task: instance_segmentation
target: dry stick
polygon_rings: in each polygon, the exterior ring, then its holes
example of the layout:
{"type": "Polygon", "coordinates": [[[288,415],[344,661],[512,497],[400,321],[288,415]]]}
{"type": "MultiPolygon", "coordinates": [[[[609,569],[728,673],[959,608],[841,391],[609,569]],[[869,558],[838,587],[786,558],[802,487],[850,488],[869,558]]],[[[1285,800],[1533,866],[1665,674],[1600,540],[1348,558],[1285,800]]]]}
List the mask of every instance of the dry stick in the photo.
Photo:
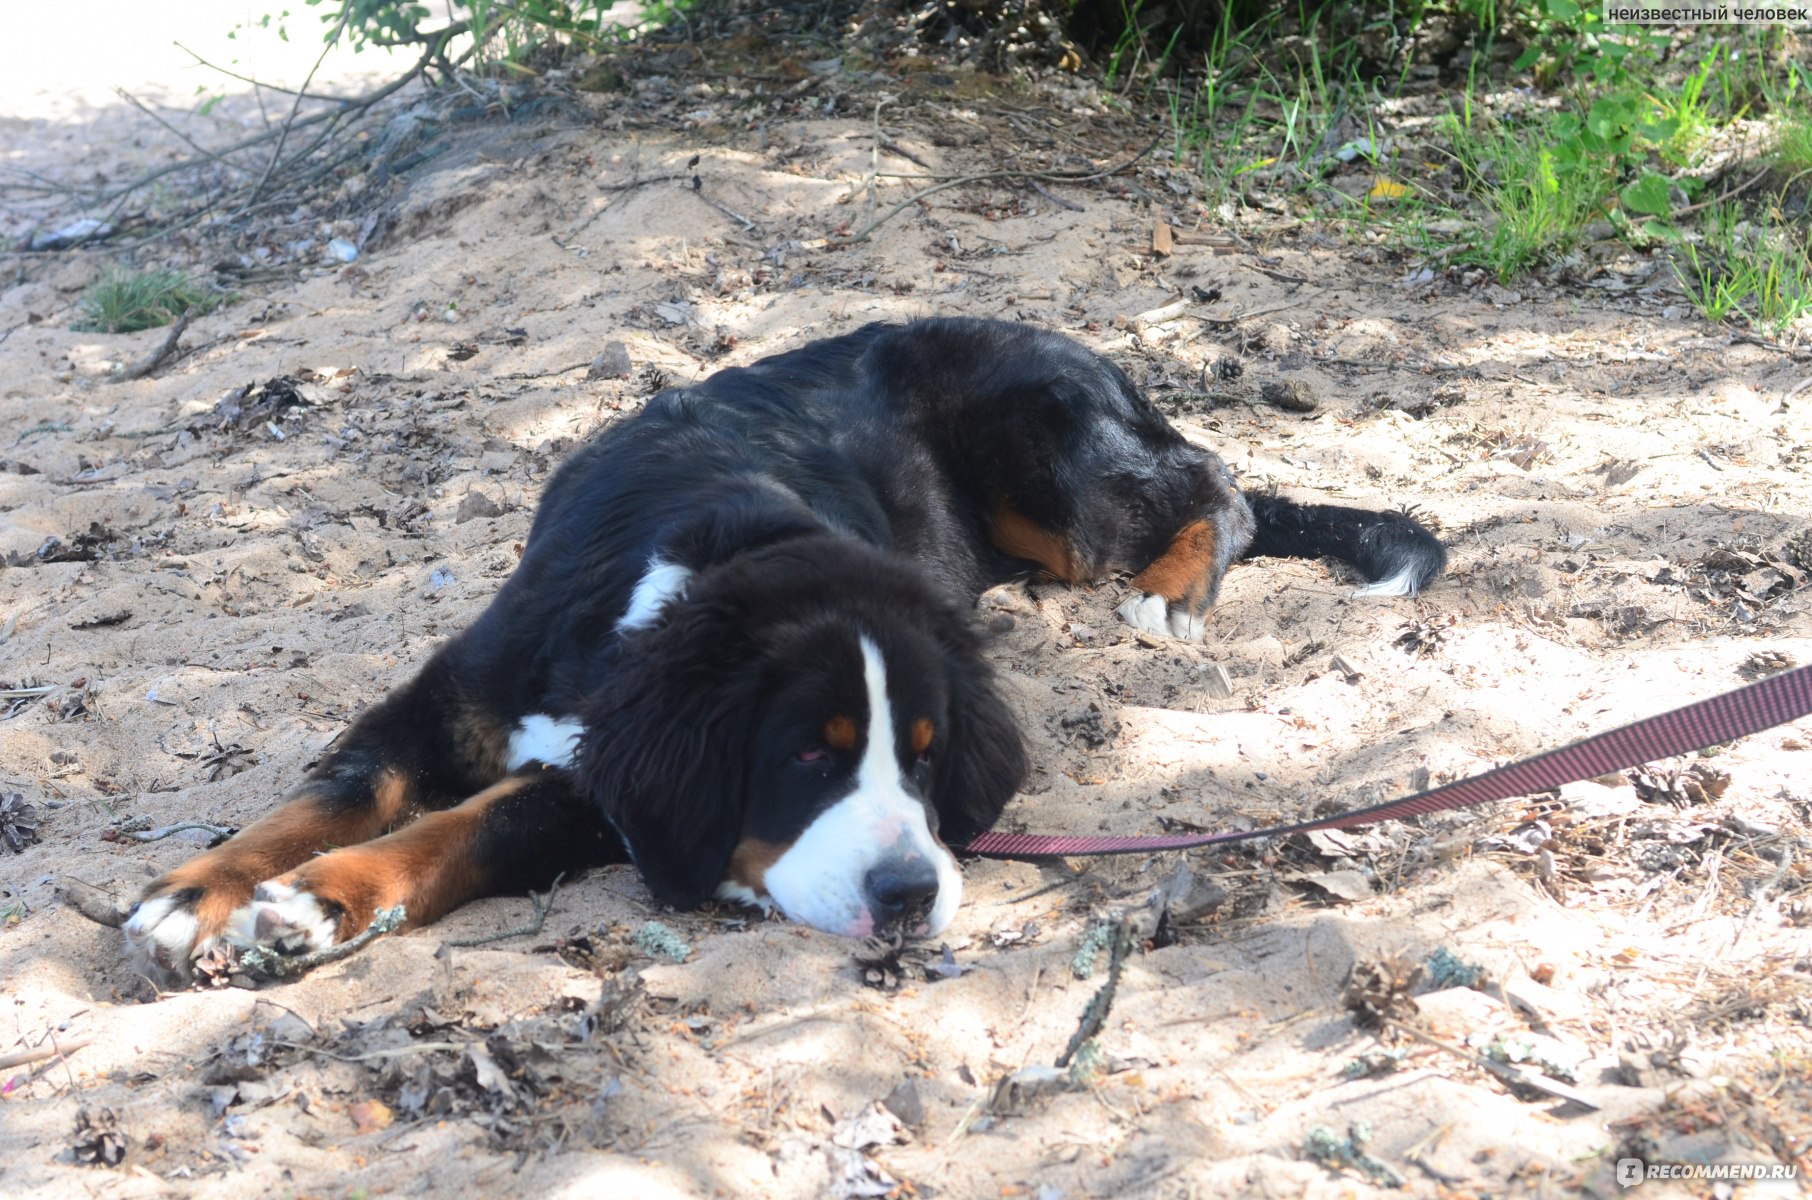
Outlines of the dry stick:
{"type": "Polygon", "coordinates": [[[315,967],[350,956],[381,936],[399,929],[406,919],[404,905],[377,910],[367,929],[348,941],[305,954],[290,956],[256,946],[242,952],[240,963],[253,973],[272,978],[282,978],[300,975],[315,967]]]}
{"type": "Polygon", "coordinates": [[[113,90],[120,96],[204,157],[211,159],[233,170],[243,170],[197,142],[187,134],[125,89],[116,86],[113,90]]]}
{"type": "Polygon", "coordinates": [[[1383,1017],[1382,1024],[1405,1035],[1480,1067],[1510,1086],[1530,1088],[1594,1111],[1601,1107],[1578,1089],[1530,1068],[1496,1061],[1391,1018],[1383,1017]]]}
{"type": "Polygon", "coordinates": [[[159,346],[138,362],[124,369],[112,379],[115,383],[138,379],[150,374],[175,350],[182,335],[189,325],[191,317],[186,314],[173,323],[167,335],[159,346]]]}
{"type": "Polygon", "coordinates": [[[339,21],[324,43],[323,48],[295,96],[289,116],[280,129],[276,145],[262,175],[245,204],[249,206],[257,202],[281,158],[290,130],[295,122],[308,87],[329,51],[336,45],[350,18],[353,5],[343,7],[339,21]]]}
{"type": "MultiPolygon", "coordinates": [[[[341,107],[314,113],[295,122],[296,129],[326,121],[332,122],[321,137],[280,166],[280,171],[288,171],[327,140],[342,119],[359,116],[418,77],[438,52],[438,48],[427,52],[410,71],[360,99],[343,103],[341,107]]],[[[218,198],[199,206],[180,219],[137,241],[118,244],[122,250],[134,250],[195,224],[219,206],[218,198]]],[[[133,191],[163,176],[195,165],[192,160],[185,160],[157,170],[126,185],[123,190],[109,195],[121,197],[114,211],[118,211],[133,191]]],[[[342,163],[364,152],[356,147],[330,162],[322,164],[302,179],[305,184],[327,174],[342,163]]],[[[279,135],[277,130],[270,130],[219,152],[225,154],[267,142],[279,135]]],[[[276,200],[246,207],[238,215],[245,216],[269,208],[279,208],[293,203],[293,196],[287,195],[276,200]]],[[[463,30],[462,26],[445,31],[449,37],[463,30]]]]}
{"type": "Polygon", "coordinates": [[[300,92],[241,74],[206,59],[188,47],[179,42],[172,42],[175,46],[191,56],[198,64],[220,73],[250,84],[255,88],[273,91],[281,94],[298,95],[305,99],[323,101],[338,104],[347,103],[346,98],[316,93],[300,92]]]}
{"type": "Polygon", "coordinates": [[[1716,197],[1685,207],[1670,215],[1681,216],[1730,200],[1750,190],[1771,174],[1771,168],[1766,168],[1745,183],[1716,197]]]}
{"type": "Polygon", "coordinates": [[[44,685],[35,687],[0,689],[0,699],[7,699],[26,698],[51,694],[60,689],[61,685],[44,685]]]}
{"type": "Polygon", "coordinates": [[[1047,182],[1086,182],[1109,177],[1126,169],[1149,154],[1160,139],[1154,138],[1145,148],[1126,160],[1103,170],[1087,173],[1021,171],[988,172],[952,178],[916,193],[901,202],[884,214],[868,223],[861,231],[846,238],[832,240],[827,244],[838,247],[847,246],[867,240],[879,226],[910,207],[936,193],[969,183],[997,180],[1033,180],[1047,182]]]}
{"type": "Polygon", "coordinates": [[[1042,197],[1064,209],[1074,212],[1082,212],[1086,210],[1084,206],[1061,197],[1049,191],[1035,179],[1029,181],[1029,186],[1042,197]]]}
{"type": "Polygon", "coordinates": [[[0,1070],[8,1070],[13,1068],[68,1055],[92,1043],[93,1038],[84,1038],[51,1045],[0,1056],[0,1070]]]}
{"type": "Polygon", "coordinates": [[[423,1053],[446,1051],[464,1051],[476,1046],[482,1047],[482,1042],[452,1042],[448,1041],[418,1042],[390,1049],[379,1050],[351,1056],[338,1054],[320,1047],[273,1039],[269,1044],[276,1047],[295,1050],[317,1055],[341,1062],[353,1063],[403,1057],[423,1053]]]}
{"type": "Polygon", "coordinates": [[[521,936],[533,936],[540,932],[551,910],[554,897],[564,877],[563,873],[557,876],[544,896],[538,898],[531,890],[529,897],[534,911],[530,922],[517,928],[472,938],[446,941],[445,946],[457,948],[468,948],[521,936]]]}
{"type": "Polygon", "coordinates": [[[697,189],[688,189],[693,195],[718,211],[740,223],[747,231],[756,232],[758,227],[750,219],[738,213],[697,189]]]}
{"type": "MultiPolygon", "coordinates": [[[[339,102],[337,107],[316,112],[295,120],[292,128],[302,128],[353,111],[364,111],[401,89],[418,76],[432,58],[434,51],[430,50],[406,73],[372,92],[353,100],[339,102]]],[[[195,160],[184,159],[156,169],[99,196],[97,203],[110,203],[127,198],[144,187],[166,176],[195,166],[195,160]]],[[[219,158],[264,144],[279,136],[281,130],[268,130],[214,152],[213,157],[219,158]]],[[[59,185],[72,192],[81,189],[67,185],[59,185]]]]}
{"type": "Polygon", "coordinates": [[[64,875],[57,882],[58,893],[82,916],[98,924],[111,928],[122,928],[131,910],[112,892],[72,876],[64,875]]]}
{"type": "Polygon", "coordinates": [[[204,830],[214,837],[219,838],[230,836],[236,831],[234,827],[224,826],[198,821],[188,821],[144,831],[134,831],[120,830],[117,835],[121,839],[129,838],[137,842],[146,843],[165,839],[178,833],[194,829],[204,830]]]}

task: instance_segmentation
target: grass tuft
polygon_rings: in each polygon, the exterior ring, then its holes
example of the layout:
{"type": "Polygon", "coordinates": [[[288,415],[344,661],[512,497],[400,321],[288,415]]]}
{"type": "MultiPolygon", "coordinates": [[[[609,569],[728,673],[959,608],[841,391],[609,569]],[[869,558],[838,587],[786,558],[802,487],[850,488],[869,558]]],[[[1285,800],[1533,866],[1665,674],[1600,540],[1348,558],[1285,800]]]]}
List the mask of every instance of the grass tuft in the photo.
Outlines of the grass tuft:
{"type": "Polygon", "coordinates": [[[114,267],[90,287],[80,301],[81,315],[72,328],[83,331],[125,333],[164,326],[183,316],[211,312],[226,298],[219,292],[196,281],[183,271],[165,269],[135,271],[114,267]]]}
{"type": "Polygon", "coordinates": [[[1780,333],[1812,313],[1812,255],[1790,229],[1772,228],[1746,220],[1734,205],[1715,205],[1707,212],[1698,241],[1681,244],[1673,259],[1674,272],[1697,309],[1711,321],[1722,322],[1736,318],[1757,329],[1780,333]]]}
{"type": "Polygon", "coordinates": [[[1468,188],[1491,213],[1490,235],[1481,238],[1465,258],[1490,268],[1502,283],[1540,262],[1565,252],[1579,241],[1587,225],[1600,213],[1600,182],[1585,172],[1560,170],[1549,138],[1528,131],[1471,125],[1450,117],[1447,131],[1466,176],[1468,188]]]}
{"type": "Polygon", "coordinates": [[[1796,175],[1802,172],[1812,172],[1812,118],[1797,115],[1781,123],[1771,154],[1777,168],[1796,175]]]}

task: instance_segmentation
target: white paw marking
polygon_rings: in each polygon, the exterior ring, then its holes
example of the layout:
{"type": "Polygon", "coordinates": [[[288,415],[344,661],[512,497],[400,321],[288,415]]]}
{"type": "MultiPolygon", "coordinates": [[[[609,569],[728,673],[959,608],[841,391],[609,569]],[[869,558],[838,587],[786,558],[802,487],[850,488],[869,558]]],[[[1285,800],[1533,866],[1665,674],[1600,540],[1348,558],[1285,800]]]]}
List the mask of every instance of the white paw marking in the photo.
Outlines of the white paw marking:
{"type": "Polygon", "coordinates": [[[329,915],[314,895],[276,880],[259,883],[250,903],[237,909],[229,916],[223,936],[227,942],[243,950],[255,946],[291,955],[324,949],[335,943],[339,921],[329,915]]]}
{"type": "Polygon", "coordinates": [[[1169,635],[1167,602],[1158,595],[1138,593],[1129,598],[1115,609],[1116,616],[1133,628],[1145,632],[1161,635],[1169,635]]]}
{"type": "MultiPolygon", "coordinates": [[[[912,931],[922,936],[936,935],[951,923],[962,901],[962,879],[953,856],[931,835],[924,803],[907,789],[902,775],[884,662],[877,646],[866,635],[860,639],[869,712],[866,744],[852,791],[820,814],[766,872],[763,882],[767,899],[790,919],[845,936],[866,937],[874,933],[876,923],[865,889],[870,871],[881,864],[931,862],[937,881],[937,894],[923,928],[912,931]]],[[[721,884],[718,895],[759,904],[763,898],[744,885],[721,884]]]]}
{"type": "Polygon", "coordinates": [[[757,908],[766,913],[773,913],[775,905],[772,899],[743,884],[726,880],[719,884],[715,894],[718,899],[757,908]]]}
{"type": "Polygon", "coordinates": [[[189,961],[212,950],[216,939],[206,938],[197,943],[199,923],[192,910],[168,894],[140,903],[123,927],[128,955],[135,968],[149,975],[187,977],[189,961]]]}
{"type": "Polygon", "coordinates": [[[682,598],[693,573],[689,568],[663,561],[658,556],[650,559],[647,571],[635,586],[627,609],[616,625],[617,632],[622,633],[655,625],[668,604],[677,598],[682,598]]]}
{"type": "Polygon", "coordinates": [[[1206,615],[1192,615],[1184,605],[1171,606],[1163,597],[1153,594],[1135,594],[1116,608],[1115,613],[1123,622],[1135,629],[1160,636],[1169,636],[1189,641],[1200,641],[1206,628],[1206,615]]]}
{"type": "Polygon", "coordinates": [[[1178,606],[1170,609],[1167,620],[1169,633],[1176,638],[1191,642],[1198,642],[1202,639],[1206,625],[1206,615],[1191,614],[1186,607],[1178,606]]]}
{"type": "Polygon", "coordinates": [[[1353,594],[1357,597],[1378,596],[1412,596],[1418,593],[1415,584],[1416,570],[1412,567],[1405,567],[1394,575],[1357,589],[1353,594]]]}
{"type": "Polygon", "coordinates": [[[572,765],[583,730],[583,723],[572,717],[554,717],[544,714],[530,714],[521,720],[509,740],[506,768],[512,772],[531,762],[539,762],[551,767],[564,768],[572,765]]]}

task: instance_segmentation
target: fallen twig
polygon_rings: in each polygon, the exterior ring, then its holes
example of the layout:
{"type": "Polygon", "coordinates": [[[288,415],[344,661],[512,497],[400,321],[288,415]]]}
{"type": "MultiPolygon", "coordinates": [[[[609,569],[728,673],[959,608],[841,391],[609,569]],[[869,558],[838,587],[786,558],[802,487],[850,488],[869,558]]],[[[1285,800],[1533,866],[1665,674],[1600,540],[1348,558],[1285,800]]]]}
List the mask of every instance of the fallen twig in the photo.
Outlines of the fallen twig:
{"type": "Polygon", "coordinates": [[[1128,168],[1151,152],[1161,139],[1154,138],[1148,145],[1129,158],[1108,168],[1088,173],[1016,170],[989,172],[953,177],[913,194],[867,224],[863,229],[845,238],[832,239],[826,244],[836,247],[852,245],[867,240],[879,226],[921,201],[939,192],[970,183],[1003,180],[1079,183],[1110,177],[1128,168]]]}
{"type": "Polygon", "coordinates": [[[129,839],[138,842],[147,843],[165,839],[178,833],[195,829],[207,831],[213,838],[227,838],[237,831],[235,827],[225,826],[199,821],[189,821],[142,831],[119,830],[114,834],[117,840],[129,839]]]}
{"type": "Polygon", "coordinates": [[[1030,188],[1042,197],[1054,204],[1069,211],[1076,212],[1086,211],[1084,206],[1061,197],[1049,191],[1037,179],[1028,181],[1030,188]]]}
{"type": "Polygon", "coordinates": [[[282,153],[308,88],[325,57],[338,42],[352,14],[353,8],[348,5],[342,8],[338,23],[325,40],[321,51],[295,95],[290,114],[278,132],[275,146],[262,174],[244,205],[248,207],[257,203],[282,157],[282,153]]]}
{"type": "Polygon", "coordinates": [[[533,915],[530,922],[520,927],[472,938],[446,941],[445,946],[457,948],[467,948],[509,939],[520,936],[533,936],[540,932],[551,909],[555,894],[564,878],[564,873],[557,876],[544,896],[538,897],[531,891],[528,896],[533,906],[533,915]]]}
{"type": "Polygon", "coordinates": [[[1596,1111],[1601,1107],[1577,1089],[1545,1074],[1519,1065],[1498,1062],[1455,1044],[1433,1036],[1393,1018],[1381,1016],[1379,1020],[1382,1025],[1478,1066],[1492,1074],[1514,1089],[1525,1088],[1576,1104],[1590,1111],[1596,1111]]]}
{"type": "Polygon", "coordinates": [[[1065,1050],[1055,1063],[1058,1068],[1067,1067],[1078,1051],[1103,1028],[1115,998],[1124,963],[1134,943],[1132,920],[1128,917],[1117,921],[1110,944],[1110,961],[1106,980],[1085,1008],[1078,1027],[1065,1050]]]}
{"type": "Polygon", "coordinates": [[[285,87],[242,74],[206,59],[187,46],[179,42],[172,42],[176,47],[191,56],[197,64],[251,85],[256,89],[267,90],[282,94],[299,95],[305,99],[338,104],[348,103],[347,98],[318,93],[311,93],[285,87]]]}
{"type": "Polygon", "coordinates": [[[62,876],[57,883],[58,890],[79,914],[96,923],[111,928],[123,927],[131,906],[124,905],[115,893],[71,876],[62,876]]]}
{"type": "Polygon", "coordinates": [[[183,131],[125,89],[116,86],[113,91],[200,154],[233,170],[244,170],[229,162],[214,151],[198,143],[183,131]]]}
{"type": "Polygon", "coordinates": [[[0,1056],[0,1071],[69,1055],[93,1042],[92,1038],[83,1038],[12,1053],[0,1056]]]}
{"type": "Polygon", "coordinates": [[[274,1040],[269,1044],[281,1048],[295,1050],[318,1055],[341,1062],[352,1063],[410,1056],[416,1054],[441,1051],[464,1051],[483,1043],[469,1043],[438,1041],[430,1042],[418,1042],[399,1047],[374,1051],[356,1055],[343,1055],[318,1047],[286,1041],[274,1040]]]}
{"type": "Polygon", "coordinates": [[[403,905],[377,910],[368,928],[350,940],[317,951],[291,956],[255,946],[242,952],[239,963],[252,973],[272,978],[285,978],[298,976],[316,967],[350,956],[380,937],[401,927],[407,918],[403,905]]]}
{"type": "Polygon", "coordinates": [[[181,337],[189,325],[191,317],[185,314],[173,323],[161,344],[142,360],[124,369],[112,378],[115,383],[138,379],[150,374],[168,357],[174,352],[181,337]]]}
{"type": "Polygon", "coordinates": [[[725,215],[740,223],[748,231],[757,231],[757,227],[753,221],[731,209],[727,206],[707,195],[700,188],[692,188],[691,194],[725,215]]]}
{"type": "Polygon", "coordinates": [[[1208,324],[1216,325],[1233,326],[1243,321],[1301,306],[1302,301],[1288,301],[1260,309],[1247,311],[1224,317],[1199,316],[1201,320],[1208,324]]]}

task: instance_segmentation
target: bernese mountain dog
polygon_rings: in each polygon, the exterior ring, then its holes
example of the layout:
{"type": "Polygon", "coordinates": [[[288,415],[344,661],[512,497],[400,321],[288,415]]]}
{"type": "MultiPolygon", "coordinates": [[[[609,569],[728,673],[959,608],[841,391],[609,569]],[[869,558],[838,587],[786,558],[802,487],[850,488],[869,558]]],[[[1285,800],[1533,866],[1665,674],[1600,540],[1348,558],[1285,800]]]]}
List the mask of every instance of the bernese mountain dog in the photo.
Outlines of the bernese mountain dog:
{"type": "Polygon", "coordinates": [[[403,905],[408,927],[426,925],[473,897],[545,887],[560,874],[628,859],[657,900],[684,909],[714,897],[759,906],[838,935],[941,932],[960,905],[961,877],[951,850],[994,824],[1028,769],[1019,731],[983,656],[971,609],[985,588],[1036,572],[1073,583],[1132,573],[1121,618],[1147,632],[1198,639],[1228,565],[1249,555],[1331,556],[1354,567],[1374,594],[1413,594],[1445,567],[1441,543],[1411,516],[1243,495],[1220,459],[1183,439],[1119,368],[1066,337],[1025,325],[971,318],[874,325],[661,393],[575,453],[548,484],[519,565],[478,621],[437,651],[413,680],[364,712],[281,807],[150,884],[124,924],[128,950],[149,974],[170,980],[221,943],[296,955],[352,938],[384,907],[403,905]]]}

